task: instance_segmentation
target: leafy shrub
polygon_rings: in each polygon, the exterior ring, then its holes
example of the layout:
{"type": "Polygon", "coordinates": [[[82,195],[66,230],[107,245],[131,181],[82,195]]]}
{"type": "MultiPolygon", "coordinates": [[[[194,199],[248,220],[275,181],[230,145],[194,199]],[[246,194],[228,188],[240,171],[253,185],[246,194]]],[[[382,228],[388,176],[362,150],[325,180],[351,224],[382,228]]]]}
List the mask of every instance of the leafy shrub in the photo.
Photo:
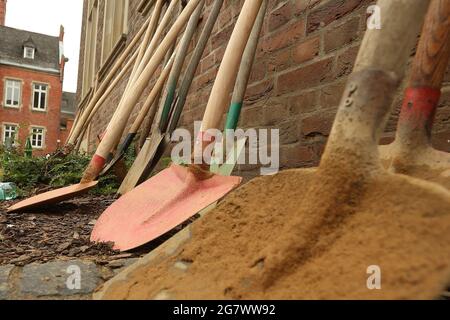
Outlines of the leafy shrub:
{"type": "MultiPolygon", "coordinates": [[[[82,176],[84,170],[89,163],[91,157],[84,154],[71,154],[64,157],[60,152],[56,152],[48,157],[39,157],[27,158],[15,150],[8,150],[0,149],[0,181],[14,182],[26,195],[32,193],[38,188],[43,188],[47,187],[54,188],[58,188],[67,186],[78,183],[82,176]]],[[[111,173],[100,178],[98,187],[93,190],[92,193],[103,194],[115,193],[119,186],[117,177],[111,173]]]]}

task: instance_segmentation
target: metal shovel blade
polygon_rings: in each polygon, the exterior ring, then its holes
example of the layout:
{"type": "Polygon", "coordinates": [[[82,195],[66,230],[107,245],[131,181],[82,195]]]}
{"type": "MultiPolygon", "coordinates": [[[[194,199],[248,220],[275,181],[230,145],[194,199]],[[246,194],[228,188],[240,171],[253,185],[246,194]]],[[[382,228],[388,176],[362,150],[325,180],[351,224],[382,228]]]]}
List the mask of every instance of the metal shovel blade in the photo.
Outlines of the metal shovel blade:
{"type": "Polygon", "coordinates": [[[98,181],[93,181],[88,183],[78,184],[54,190],[37,195],[22,201],[8,208],[7,212],[16,212],[23,211],[40,207],[46,205],[56,203],[73,198],[86,192],[95,187],[98,183],[98,181]]]}
{"type": "Polygon", "coordinates": [[[174,164],[169,167],[123,196],[111,205],[101,216],[98,220],[91,235],[91,242],[114,242],[114,248],[123,251],[129,250],[145,244],[164,234],[189,219],[201,210],[224,196],[239,185],[242,179],[238,177],[228,177],[217,175],[205,180],[199,180],[188,168],[174,164]]]}

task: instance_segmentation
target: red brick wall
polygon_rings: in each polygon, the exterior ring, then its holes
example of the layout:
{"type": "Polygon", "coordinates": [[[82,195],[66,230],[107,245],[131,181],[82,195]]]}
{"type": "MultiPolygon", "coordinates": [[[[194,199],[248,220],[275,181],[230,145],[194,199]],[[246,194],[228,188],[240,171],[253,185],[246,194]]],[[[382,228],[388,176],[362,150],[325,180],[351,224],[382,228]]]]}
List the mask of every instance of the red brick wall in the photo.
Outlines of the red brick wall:
{"type": "MultiPolygon", "coordinates": [[[[2,65],[0,68],[0,95],[1,99],[0,106],[0,122],[5,123],[15,123],[19,124],[19,143],[24,146],[30,131],[30,126],[41,126],[46,128],[45,143],[43,150],[34,149],[33,155],[44,155],[56,150],[60,132],[60,111],[62,92],[62,85],[59,75],[55,75],[2,65]],[[22,80],[22,99],[20,109],[8,108],[4,107],[4,90],[5,78],[12,78],[22,80]],[[32,101],[32,82],[45,83],[49,85],[49,93],[47,109],[45,112],[34,111],[31,109],[32,101]]],[[[3,131],[0,136],[3,137],[3,131]]],[[[4,130],[2,126],[0,130],[4,130]]]]}
{"type": "MultiPolygon", "coordinates": [[[[368,0],[269,0],[268,9],[240,123],[240,127],[277,128],[281,130],[281,146],[280,155],[282,168],[305,167],[317,165],[326,142],[347,77],[351,72],[366,26],[366,8],[375,1],[368,0]]],[[[193,121],[201,119],[219,66],[229,38],[244,0],[225,0],[222,10],[194,80],[181,121],[182,126],[192,129],[193,121]]],[[[434,129],[433,141],[436,147],[450,152],[450,72],[446,78],[443,94],[434,129]]],[[[103,130],[112,115],[112,110],[116,105],[124,86],[122,83],[120,89],[115,91],[92,126],[92,137],[103,130]]],[[[143,20],[135,8],[140,1],[130,1],[129,19],[132,31],[128,41],[138,29],[143,20]]],[[[395,130],[398,113],[398,106],[394,112],[384,135],[383,142],[391,141],[395,130]]],[[[241,166],[238,173],[247,177],[255,174],[255,168],[250,166],[241,166]]],[[[206,15],[209,13],[212,0],[207,0],[206,15]]],[[[402,94],[399,90],[396,105],[400,105],[402,94]]],[[[82,55],[85,48],[82,41],[82,55]]]]}
{"type": "Polygon", "coordinates": [[[7,0],[0,0],[0,25],[4,26],[5,25],[6,11],[7,0]]]}

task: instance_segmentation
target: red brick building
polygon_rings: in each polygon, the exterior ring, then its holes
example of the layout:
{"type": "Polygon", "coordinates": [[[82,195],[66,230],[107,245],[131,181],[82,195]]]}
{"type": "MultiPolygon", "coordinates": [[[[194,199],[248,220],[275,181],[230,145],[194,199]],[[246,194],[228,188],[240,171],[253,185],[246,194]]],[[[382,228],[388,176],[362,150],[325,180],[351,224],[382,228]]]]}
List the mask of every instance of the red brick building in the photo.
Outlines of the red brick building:
{"type": "Polygon", "coordinates": [[[61,117],[62,89],[65,59],[63,52],[63,44],[64,30],[61,26],[60,35],[56,37],[12,28],[4,26],[6,7],[6,0],[0,0],[0,115],[0,135],[2,144],[10,143],[16,146],[24,146],[29,136],[35,155],[43,155],[56,150],[58,144],[62,143],[61,136],[61,117]]]}

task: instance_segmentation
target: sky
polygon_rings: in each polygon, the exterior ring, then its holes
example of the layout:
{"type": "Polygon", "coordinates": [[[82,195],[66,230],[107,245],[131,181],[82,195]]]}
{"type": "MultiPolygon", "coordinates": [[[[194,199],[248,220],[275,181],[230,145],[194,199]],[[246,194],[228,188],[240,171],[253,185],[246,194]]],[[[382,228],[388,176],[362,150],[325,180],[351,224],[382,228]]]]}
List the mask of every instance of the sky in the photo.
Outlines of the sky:
{"type": "Polygon", "coordinates": [[[69,61],[66,65],[63,91],[75,92],[77,88],[78,65],[83,3],[83,0],[7,0],[6,22],[6,26],[54,36],[59,36],[59,28],[61,24],[65,27],[64,52],[69,61]]]}

